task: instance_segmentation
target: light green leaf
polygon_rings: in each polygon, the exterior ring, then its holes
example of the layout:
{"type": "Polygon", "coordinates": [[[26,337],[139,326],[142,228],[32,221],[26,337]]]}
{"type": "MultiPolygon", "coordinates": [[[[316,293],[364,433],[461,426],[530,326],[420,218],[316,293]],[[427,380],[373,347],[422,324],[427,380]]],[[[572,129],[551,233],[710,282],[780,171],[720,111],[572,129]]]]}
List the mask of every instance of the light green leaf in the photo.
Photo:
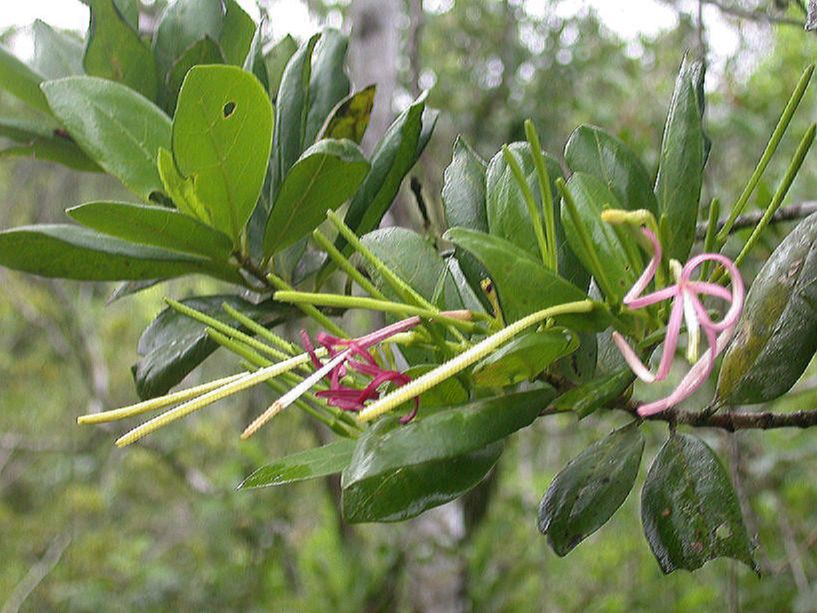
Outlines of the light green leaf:
{"type": "Polygon", "coordinates": [[[0,46],[0,89],[14,96],[30,107],[47,115],[52,115],[48,102],[40,88],[45,78],[30,68],[2,46],[0,46]]]}
{"type": "Polygon", "coordinates": [[[235,0],[225,0],[226,13],[225,14],[219,43],[224,52],[224,56],[228,63],[238,66],[243,67],[251,46],[256,30],[256,25],[252,18],[247,14],[235,0]]]}
{"type": "Polygon", "coordinates": [[[36,20],[32,27],[35,51],[32,67],[45,78],[52,79],[60,78],[74,75],[83,74],[82,59],[84,53],[82,40],[71,32],[57,30],[40,20],[36,20]]]}

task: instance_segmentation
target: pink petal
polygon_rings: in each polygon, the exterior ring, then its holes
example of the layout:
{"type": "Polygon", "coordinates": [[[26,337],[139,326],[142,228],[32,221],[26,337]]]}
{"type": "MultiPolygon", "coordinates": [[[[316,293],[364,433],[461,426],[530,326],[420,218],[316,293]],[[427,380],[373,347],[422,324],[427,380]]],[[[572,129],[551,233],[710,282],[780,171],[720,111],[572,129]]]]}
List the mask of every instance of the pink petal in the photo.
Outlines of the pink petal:
{"type": "Polygon", "coordinates": [[[628,365],[638,378],[648,383],[655,382],[655,377],[640,359],[636,353],[619,332],[613,330],[612,338],[622,355],[628,365]]]}
{"type": "Polygon", "coordinates": [[[683,302],[680,296],[673,303],[664,343],[663,353],[655,379],[660,380],[665,379],[669,372],[674,359],[680,333],[683,316],[683,302]]]}
{"type": "Polygon", "coordinates": [[[632,301],[636,300],[647,287],[654,277],[661,260],[662,252],[660,243],[654,233],[646,227],[642,227],[642,232],[648,239],[651,243],[653,247],[653,254],[649,263],[637,281],[623,299],[623,304],[627,306],[631,306],[632,301]]]}
{"type": "Polygon", "coordinates": [[[678,293],[678,288],[675,284],[666,288],[661,289],[641,297],[632,299],[628,303],[625,299],[624,305],[632,309],[638,309],[675,297],[678,293]]]}

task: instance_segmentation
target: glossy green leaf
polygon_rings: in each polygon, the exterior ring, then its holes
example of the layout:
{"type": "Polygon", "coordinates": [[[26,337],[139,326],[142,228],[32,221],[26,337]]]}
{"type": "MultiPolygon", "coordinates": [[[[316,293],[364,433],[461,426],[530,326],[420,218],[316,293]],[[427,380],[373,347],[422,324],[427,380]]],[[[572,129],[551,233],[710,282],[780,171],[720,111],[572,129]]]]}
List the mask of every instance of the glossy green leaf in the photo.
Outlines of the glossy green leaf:
{"type": "Polygon", "coordinates": [[[715,453],[701,440],[690,435],[673,434],[662,447],[649,470],[642,492],[641,515],[646,537],[662,571],[667,574],[679,569],[695,570],[711,559],[719,557],[731,557],[756,569],[751,552],[751,545],[742,517],[738,500],[728,475],[715,453]]]}
{"type": "MultiPolygon", "coordinates": [[[[587,295],[575,286],[549,270],[515,245],[499,237],[463,228],[452,228],[444,235],[453,243],[474,255],[486,269],[496,288],[505,320],[512,322],[538,310],[564,303],[586,299],[587,295]]],[[[594,313],[580,316],[566,316],[558,318],[566,325],[580,329],[607,325],[605,320],[594,313]]]]}
{"type": "Polygon", "coordinates": [[[341,100],[329,114],[318,135],[318,139],[324,138],[347,139],[359,144],[362,140],[368,126],[373,107],[376,90],[376,85],[371,85],[361,90],[353,93],[341,100]]]}
{"type": "MultiPolygon", "coordinates": [[[[420,402],[419,410],[424,418],[433,413],[445,408],[467,404],[469,400],[469,392],[458,378],[451,377],[423,393],[420,402]]],[[[416,364],[403,371],[413,379],[417,378],[436,368],[438,364],[416,364]]],[[[413,401],[409,401],[404,405],[406,413],[413,408],[413,401]]],[[[399,413],[401,408],[397,408],[394,413],[399,413]]]]}
{"type": "Polygon", "coordinates": [[[232,246],[229,237],[187,215],[168,208],[117,202],[91,202],[68,209],[66,213],[79,223],[105,234],[135,243],[160,247],[170,250],[205,256],[226,264],[232,252],[232,246]]]}
{"type": "Polygon", "coordinates": [[[702,90],[705,70],[702,63],[685,57],[677,78],[666,121],[659,160],[659,168],[655,186],[655,191],[658,203],[659,226],[666,255],[682,262],[686,260],[694,240],[706,154],[706,140],[702,125],[703,106],[702,90]]]}
{"type": "Polygon", "coordinates": [[[83,74],[82,59],[84,52],[82,39],[70,32],[56,30],[41,20],[36,20],[31,28],[34,40],[34,56],[32,67],[45,78],[53,79],[76,75],[83,74]]]}
{"type": "Polygon", "coordinates": [[[175,109],[180,89],[189,70],[194,66],[202,64],[225,64],[224,56],[220,47],[213,39],[206,36],[190,46],[178,59],[172,66],[165,78],[165,86],[163,96],[163,106],[168,109],[175,109]]]}
{"type": "Polygon", "coordinates": [[[159,77],[163,80],[180,57],[194,44],[206,36],[215,41],[220,39],[224,21],[223,3],[210,0],[176,0],[166,9],[156,30],[153,42],[153,51],[158,69],[159,77]]]}
{"type": "Polygon", "coordinates": [[[657,204],[650,177],[635,153],[620,140],[598,127],[583,124],[572,133],[565,147],[565,159],[572,172],[584,172],[602,180],[616,197],[619,204],[629,210],[646,209],[656,214],[657,204]]]}
{"type": "MultiPolygon", "coordinates": [[[[141,357],[132,369],[138,395],[144,400],[162,395],[179,383],[195,368],[217,349],[218,345],[207,334],[205,325],[187,317],[170,308],[165,308],[145,330],[139,340],[138,352],[141,357]]],[[[213,295],[193,298],[181,301],[185,305],[232,325],[234,321],[223,312],[222,305],[226,303],[265,326],[275,325],[282,322],[286,314],[291,313],[290,307],[268,302],[255,305],[234,295],[213,295]]]]}
{"type": "Polygon", "coordinates": [[[800,223],[778,246],[763,266],[749,289],[742,315],[737,325],[735,336],[723,359],[716,394],[723,401],[732,404],[750,404],[769,401],[781,396],[791,388],[804,372],[817,349],[817,215],[812,215],[800,223]]]}
{"type": "Polygon", "coordinates": [[[314,50],[309,89],[309,105],[304,140],[305,146],[315,141],[319,131],[335,107],[349,95],[350,82],[345,70],[346,55],[349,41],[348,36],[333,28],[327,28],[322,31],[321,36],[314,50]]]}
{"type": "Polygon", "coordinates": [[[549,544],[557,555],[564,556],[586,538],[604,525],[625,501],[632,488],[638,472],[645,442],[636,424],[632,423],[614,432],[586,449],[576,457],[556,476],[542,499],[538,513],[538,526],[540,531],[547,535],[549,544]]]}
{"type": "Polygon", "coordinates": [[[627,366],[609,374],[597,377],[570,390],[560,396],[553,404],[554,408],[561,411],[573,411],[581,419],[591,414],[597,410],[608,406],[621,397],[635,380],[635,375],[627,366]]]}
{"type": "Polygon", "coordinates": [[[170,119],[150,101],[123,85],[97,77],[76,76],[45,83],[43,89],[54,112],[83,151],[109,173],[121,180],[125,185],[147,201],[153,192],[162,190],[162,184],[155,164],[159,147],[170,148],[171,132],[170,119]]]}
{"type": "Polygon", "coordinates": [[[209,262],[201,258],[149,247],[145,247],[101,235],[79,226],[42,224],[35,226],[24,226],[0,232],[0,265],[41,276],[93,281],[153,279],[174,277],[192,273],[205,273],[212,272],[209,262]]]}
{"type": "Polygon", "coordinates": [[[223,50],[227,62],[237,66],[243,67],[248,54],[251,48],[256,31],[256,25],[252,18],[247,14],[235,0],[225,0],[225,6],[226,10],[219,40],[220,46],[223,50]]]}
{"type": "Polygon", "coordinates": [[[351,522],[385,521],[399,521],[415,516],[425,510],[456,498],[481,480],[501,453],[501,440],[532,422],[553,396],[553,389],[544,389],[484,400],[437,413],[404,426],[398,426],[396,417],[390,416],[380,421],[360,438],[351,462],[342,475],[344,517],[351,522]]]}
{"type": "Polygon", "coordinates": [[[314,48],[320,38],[320,34],[316,34],[303,43],[290,59],[283,72],[276,100],[275,117],[275,130],[273,142],[273,149],[271,193],[275,195],[291,167],[299,158],[305,147],[305,137],[309,106],[310,81],[314,48]]]}
{"type": "Polygon", "coordinates": [[[602,275],[610,282],[612,295],[607,297],[618,303],[632,286],[642,269],[642,259],[635,241],[625,234],[626,230],[621,227],[601,221],[601,211],[612,208],[621,208],[621,205],[602,180],[581,172],[576,172],[571,177],[567,185],[574,200],[579,218],[589,236],[598,258],[598,263],[602,268],[598,271],[596,263],[579,238],[579,232],[563,203],[561,216],[568,242],[586,269],[598,279],[602,275]]]}
{"type": "Polygon", "coordinates": [[[292,244],[308,234],[324,221],[328,209],[335,210],[353,195],[368,171],[369,165],[357,145],[351,141],[325,139],[308,148],[291,169],[282,185],[268,219],[264,241],[265,255],[271,255],[292,244]]]}
{"type": "Polygon", "coordinates": [[[257,202],[266,174],[271,144],[273,114],[269,99],[256,78],[238,67],[213,65],[193,67],[188,73],[181,90],[176,113],[173,122],[173,152],[177,168],[183,176],[192,179],[195,194],[207,212],[210,223],[237,242],[257,202]]]}
{"type": "Polygon", "coordinates": [[[503,387],[516,384],[531,379],[542,372],[556,360],[573,352],[579,347],[579,340],[576,334],[565,328],[552,327],[541,331],[535,331],[512,340],[476,365],[472,373],[475,384],[482,387],[503,387]]]}
{"type": "Polygon", "coordinates": [[[575,384],[579,384],[589,381],[595,376],[598,360],[598,346],[597,333],[583,331],[578,334],[578,348],[567,356],[557,361],[553,369],[554,373],[575,384]]]}
{"type": "Polygon", "coordinates": [[[4,158],[17,157],[28,157],[34,159],[52,161],[77,170],[93,172],[101,171],[100,167],[83,152],[69,136],[63,134],[59,129],[53,129],[43,122],[37,123],[16,119],[0,118],[0,135],[14,141],[15,145],[8,146],[0,150],[0,157],[4,158]]]}
{"type": "Polygon", "coordinates": [[[353,440],[340,440],[323,446],[288,455],[258,469],[251,474],[240,484],[238,489],[248,489],[281,485],[303,481],[339,473],[349,465],[357,442],[353,440]]]}
{"type": "MultiPolygon", "coordinates": [[[[344,222],[360,235],[367,233],[376,228],[391,204],[398,191],[403,179],[415,164],[424,146],[422,135],[424,124],[427,130],[432,129],[436,118],[424,117],[425,103],[425,94],[421,96],[403,112],[392,124],[376,147],[371,157],[371,169],[349,206],[344,222]]],[[[339,249],[348,251],[345,241],[339,239],[336,245],[339,249]]]]}
{"type": "Polygon", "coordinates": [[[254,74],[259,81],[266,92],[269,92],[269,77],[267,68],[263,53],[263,46],[265,38],[264,34],[261,28],[257,27],[254,35],[251,41],[249,50],[243,64],[243,69],[254,74]]]}
{"type": "Polygon", "coordinates": [[[285,68],[292,57],[298,49],[298,44],[291,35],[286,35],[271,48],[264,56],[269,82],[269,90],[272,100],[277,103],[277,97],[285,68]]]}
{"type": "Polygon", "coordinates": [[[0,45],[0,89],[14,96],[30,107],[51,116],[51,109],[40,87],[45,78],[30,68],[5,48],[0,45]]]}
{"type": "Polygon", "coordinates": [[[89,0],[91,19],[83,61],[83,65],[86,74],[112,80],[123,84],[151,100],[155,100],[158,92],[158,76],[155,61],[150,49],[142,40],[136,30],[130,26],[112,0],[89,0]]]}

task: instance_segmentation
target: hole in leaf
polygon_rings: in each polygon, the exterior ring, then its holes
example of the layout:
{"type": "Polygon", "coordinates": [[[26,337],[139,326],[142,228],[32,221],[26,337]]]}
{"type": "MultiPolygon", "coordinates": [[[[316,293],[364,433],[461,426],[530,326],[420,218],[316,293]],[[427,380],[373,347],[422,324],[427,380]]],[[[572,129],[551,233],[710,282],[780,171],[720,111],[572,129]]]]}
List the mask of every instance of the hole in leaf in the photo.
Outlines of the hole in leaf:
{"type": "Polygon", "coordinates": [[[224,105],[223,110],[223,114],[225,118],[229,118],[235,110],[236,106],[235,102],[229,101],[224,105]]]}

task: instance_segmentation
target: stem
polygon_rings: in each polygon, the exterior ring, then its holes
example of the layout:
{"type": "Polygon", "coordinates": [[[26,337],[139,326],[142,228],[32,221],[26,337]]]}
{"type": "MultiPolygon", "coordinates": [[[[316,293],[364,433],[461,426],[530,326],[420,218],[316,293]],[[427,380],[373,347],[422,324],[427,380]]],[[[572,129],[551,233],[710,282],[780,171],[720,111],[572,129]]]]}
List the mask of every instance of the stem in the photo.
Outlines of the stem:
{"type": "Polygon", "coordinates": [[[746,206],[750,197],[757,185],[777,148],[791,121],[794,113],[802,100],[815,68],[813,64],[805,69],[792,95],[787,103],[775,128],[762,154],[759,162],[740,196],[733,206],[727,219],[717,237],[718,242],[722,244],[726,242],[735,219],[742,213],[746,206]]]}
{"type": "Polygon", "coordinates": [[[381,399],[374,402],[358,414],[358,419],[363,422],[369,421],[421,394],[472,365],[489,354],[524,330],[555,316],[576,313],[587,313],[593,310],[596,306],[592,300],[584,300],[559,305],[535,312],[519,320],[488,337],[459,355],[423,375],[396,389],[381,399]]]}
{"type": "Polygon", "coordinates": [[[525,202],[543,263],[545,267],[551,268],[549,261],[549,250],[547,241],[546,241],[541,218],[536,201],[521,167],[514,153],[506,145],[502,145],[502,151],[504,159],[511,171],[518,186],[522,193],[524,202],[525,202]]]}
{"type": "MultiPolygon", "coordinates": [[[[703,250],[704,253],[713,253],[717,250],[716,243],[716,233],[718,221],[720,213],[720,202],[718,198],[713,198],[710,205],[703,250]]],[[[711,261],[705,261],[701,270],[701,274],[700,278],[704,279],[708,277],[711,261]]]]}
{"type": "MultiPolygon", "coordinates": [[[[777,223],[798,220],[810,216],[817,211],[817,201],[805,201],[797,204],[781,207],[773,216],[769,223],[777,223]]],[[[765,212],[761,210],[742,215],[737,218],[730,229],[730,233],[747,228],[754,228],[762,218],[765,212]]],[[[701,240],[705,238],[708,227],[708,222],[697,224],[696,231],[696,239],[701,240]]],[[[722,227],[725,222],[718,222],[718,230],[722,227]]]]}
{"type": "Polygon", "coordinates": [[[330,240],[317,229],[313,233],[313,238],[320,247],[323,248],[336,265],[342,270],[365,291],[374,298],[382,299],[386,299],[385,295],[379,290],[354,267],[351,263],[334,245],[330,240]]]}
{"type": "MultiPolygon", "coordinates": [[[[349,338],[349,335],[341,328],[333,322],[316,308],[314,306],[305,304],[299,304],[298,306],[302,312],[322,325],[326,330],[331,332],[336,336],[343,338],[349,338]]],[[[283,280],[272,273],[266,275],[270,282],[276,289],[286,291],[294,291],[294,288],[283,280]]]]}
{"type": "Polygon", "coordinates": [[[557,251],[555,211],[550,179],[538,134],[532,121],[528,118],[524,125],[527,139],[531,149],[538,180],[544,216],[546,237],[550,266],[553,271],[558,273],[558,258],[557,251]]]}
{"type": "Polygon", "coordinates": [[[290,355],[296,355],[300,352],[300,348],[277,335],[251,318],[242,313],[225,302],[222,305],[222,309],[230,316],[252,332],[277,346],[290,355]]]}
{"type": "Polygon", "coordinates": [[[332,294],[291,291],[279,291],[274,294],[274,299],[281,302],[296,304],[308,304],[346,308],[356,308],[386,312],[402,316],[417,316],[460,328],[469,333],[476,331],[476,325],[472,322],[447,316],[437,311],[389,301],[363,297],[332,294]]]}

